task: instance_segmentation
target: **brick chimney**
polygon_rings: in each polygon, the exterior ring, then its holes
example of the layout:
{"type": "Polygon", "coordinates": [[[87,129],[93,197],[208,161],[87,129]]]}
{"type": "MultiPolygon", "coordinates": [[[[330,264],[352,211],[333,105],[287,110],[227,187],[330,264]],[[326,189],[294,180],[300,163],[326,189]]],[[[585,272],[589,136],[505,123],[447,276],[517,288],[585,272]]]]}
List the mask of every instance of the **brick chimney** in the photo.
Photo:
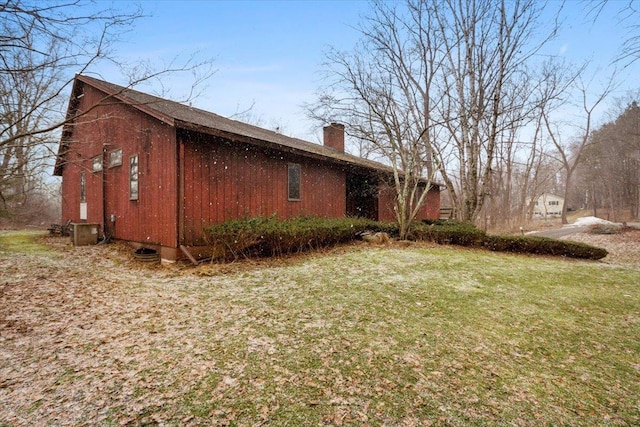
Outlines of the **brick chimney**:
{"type": "Polygon", "coordinates": [[[344,125],[337,123],[331,123],[330,125],[323,128],[323,143],[325,147],[329,147],[341,152],[344,152],[344,142],[345,138],[344,125]]]}

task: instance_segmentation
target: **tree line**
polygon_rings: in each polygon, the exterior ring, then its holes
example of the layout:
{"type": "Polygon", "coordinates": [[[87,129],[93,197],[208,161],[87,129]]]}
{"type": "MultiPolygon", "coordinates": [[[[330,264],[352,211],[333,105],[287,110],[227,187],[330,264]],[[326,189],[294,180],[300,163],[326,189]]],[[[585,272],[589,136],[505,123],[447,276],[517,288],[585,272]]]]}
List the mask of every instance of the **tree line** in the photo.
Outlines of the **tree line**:
{"type": "MultiPolygon", "coordinates": [[[[473,0],[407,0],[402,2],[373,1],[371,13],[359,27],[361,38],[355,49],[343,51],[331,49],[326,56],[326,79],[315,102],[307,105],[309,116],[321,122],[344,122],[358,154],[381,159],[392,166],[395,173],[392,183],[397,192],[396,213],[401,231],[409,228],[421,203],[419,187],[426,182],[440,182],[447,187],[448,200],[460,220],[494,226],[514,226],[530,218],[535,197],[551,189],[570,199],[578,168],[585,156],[592,157],[591,145],[595,113],[616,87],[615,76],[598,83],[589,75],[587,64],[571,64],[544,51],[562,26],[561,5],[530,0],[473,0]],[[567,121],[567,111],[571,111],[571,120],[567,121]]],[[[594,2],[586,13],[596,18],[606,3],[594,2]]],[[[625,60],[636,53],[625,52],[620,58],[625,60]]],[[[566,204],[561,218],[566,221],[566,204]]]]}
{"type": "Polygon", "coordinates": [[[69,93],[75,74],[93,72],[98,65],[108,64],[127,81],[123,86],[130,87],[152,79],[158,79],[173,73],[188,72],[192,74],[193,87],[190,96],[195,95],[194,89],[214,72],[211,59],[197,60],[192,56],[182,59],[179,53],[166,65],[149,64],[143,61],[133,64],[119,61],[116,46],[144,15],[143,10],[133,3],[105,4],[82,0],[47,1],[31,0],[0,0],[0,223],[34,224],[49,220],[58,220],[59,189],[50,179],[62,126],[79,118],[67,116],[66,109],[69,93]]]}
{"type": "Polygon", "coordinates": [[[640,195],[640,108],[635,100],[628,103],[619,115],[596,130],[590,136],[588,145],[584,151],[583,161],[579,165],[576,172],[577,178],[569,199],[575,206],[591,210],[594,216],[606,216],[610,220],[617,222],[639,217],[640,195]]]}
{"type": "MultiPolygon", "coordinates": [[[[396,213],[401,235],[405,235],[426,198],[425,187],[436,182],[446,186],[449,202],[459,220],[494,226],[515,226],[531,216],[533,199],[545,190],[565,195],[564,222],[568,205],[608,210],[615,216],[625,206],[638,216],[638,171],[637,104],[631,103],[618,118],[596,130],[593,116],[615,89],[615,76],[598,83],[588,74],[588,64],[571,64],[545,50],[561,28],[562,3],[548,3],[531,0],[406,0],[402,2],[371,1],[371,13],[359,23],[360,41],[350,50],[328,49],[325,64],[326,79],[315,101],[305,105],[308,116],[322,123],[342,122],[357,154],[386,162],[394,169],[389,183],[396,191],[396,213]]],[[[103,8],[82,0],[51,3],[25,0],[0,0],[0,218],[25,218],[42,210],[42,202],[51,200],[46,178],[56,151],[60,128],[74,117],[65,117],[66,95],[75,73],[90,71],[95,64],[109,62],[129,79],[127,87],[174,72],[194,71],[194,87],[212,75],[211,61],[193,62],[193,58],[155,70],[145,64],[119,63],[115,49],[122,36],[145,14],[129,4],[123,9],[103,8]]],[[[615,3],[630,26],[630,34],[616,60],[629,64],[639,56],[635,3],[615,3]]],[[[585,2],[586,14],[596,21],[607,2],[585,2]]]]}

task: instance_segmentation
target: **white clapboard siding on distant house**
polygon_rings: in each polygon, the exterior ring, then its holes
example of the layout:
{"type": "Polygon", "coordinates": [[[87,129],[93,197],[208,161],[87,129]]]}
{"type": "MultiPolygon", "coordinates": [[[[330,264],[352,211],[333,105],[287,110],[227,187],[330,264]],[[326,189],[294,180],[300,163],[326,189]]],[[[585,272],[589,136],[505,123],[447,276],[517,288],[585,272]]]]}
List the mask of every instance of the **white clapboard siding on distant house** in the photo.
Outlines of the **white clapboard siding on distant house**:
{"type": "Polygon", "coordinates": [[[560,196],[550,193],[543,193],[534,200],[532,213],[534,219],[560,217],[562,214],[564,203],[564,198],[560,196]]]}

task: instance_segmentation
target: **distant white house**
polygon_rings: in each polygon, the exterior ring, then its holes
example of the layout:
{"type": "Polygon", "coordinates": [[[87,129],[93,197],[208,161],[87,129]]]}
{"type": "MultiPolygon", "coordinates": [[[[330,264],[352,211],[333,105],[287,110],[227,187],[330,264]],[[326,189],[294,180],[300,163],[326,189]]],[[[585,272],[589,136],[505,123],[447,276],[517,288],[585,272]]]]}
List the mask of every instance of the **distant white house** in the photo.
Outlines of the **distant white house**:
{"type": "Polygon", "coordinates": [[[543,193],[534,200],[533,205],[533,218],[536,219],[555,217],[561,216],[564,204],[564,198],[560,196],[550,193],[543,193]]]}

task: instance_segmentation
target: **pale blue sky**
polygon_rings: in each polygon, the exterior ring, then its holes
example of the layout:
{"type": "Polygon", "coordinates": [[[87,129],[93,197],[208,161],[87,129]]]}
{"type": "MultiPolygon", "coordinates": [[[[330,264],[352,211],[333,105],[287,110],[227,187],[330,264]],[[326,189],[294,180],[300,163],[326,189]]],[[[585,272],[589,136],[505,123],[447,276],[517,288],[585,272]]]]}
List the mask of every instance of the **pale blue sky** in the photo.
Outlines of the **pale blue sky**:
{"type": "MultiPolygon", "coordinates": [[[[323,53],[329,45],[348,48],[354,45],[358,33],[353,28],[369,5],[363,1],[329,1],[172,1],[142,2],[145,13],[153,16],[140,20],[134,31],[126,36],[128,41],[119,45],[118,54],[131,64],[146,58],[158,63],[167,62],[179,54],[183,59],[196,50],[201,57],[214,57],[217,71],[206,84],[207,90],[193,101],[193,105],[228,117],[253,105],[252,114],[262,127],[273,128],[277,125],[283,126],[285,133],[315,141],[310,122],[306,121],[300,105],[312,101],[319,82],[323,53]]],[[[168,79],[168,85],[173,97],[181,98],[189,86],[188,75],[181,79],[168,79]]],[[[113,68],[100,69],[101,78],[119,83],[125,82],[113,68]]],[[[140,90],[149,90],[148,86],[140,86],[140,90]]]]}
{"type": "MultiPolygon", "coordinates": [[[[141,1],[145,13],[150,16],[139,21],[134,31],[126,36],[127,42],[118,45],[118,54],[129,63],[147,59],[158,64],[169,61],[178,55],[184,58],[194,51],[203,57],[215,57],[217,72],[207,83],[207,90],[192,102],[194,106],[227,116],[253,105],[252,115],[266,128],[283,127],[284,133],[318,143],[319,132],[313,130],[313,123],[306,119],[301,104],[313,101],[320,79],[324,52],[329,45],[346,49],[354,45],[358,35],[355,28],[369,8],[368,2],[357,0],[290,1],[141,1]]],[[[575,62],[592,61],[592,71],[599,72],[601,78],[612,69],[610,65],[628,30],[616,22],[617,3],[608,6],[595,24],[583,13],[585,2],[569,1],[565,3],[566,19],[562,34],[548,46],[548,54],[560,54],[575,62]]],[[[622,83],[617,93],[640,88],[640,61],[625,70],[618,76],[622,83]]],[[[185,76],[166,80],[164,85],[173,97],[180,98],[189,82],[185,76]]],[[[118,83],[125,83],[113,68],[99,68],[101,78],[118,83]]]]}

